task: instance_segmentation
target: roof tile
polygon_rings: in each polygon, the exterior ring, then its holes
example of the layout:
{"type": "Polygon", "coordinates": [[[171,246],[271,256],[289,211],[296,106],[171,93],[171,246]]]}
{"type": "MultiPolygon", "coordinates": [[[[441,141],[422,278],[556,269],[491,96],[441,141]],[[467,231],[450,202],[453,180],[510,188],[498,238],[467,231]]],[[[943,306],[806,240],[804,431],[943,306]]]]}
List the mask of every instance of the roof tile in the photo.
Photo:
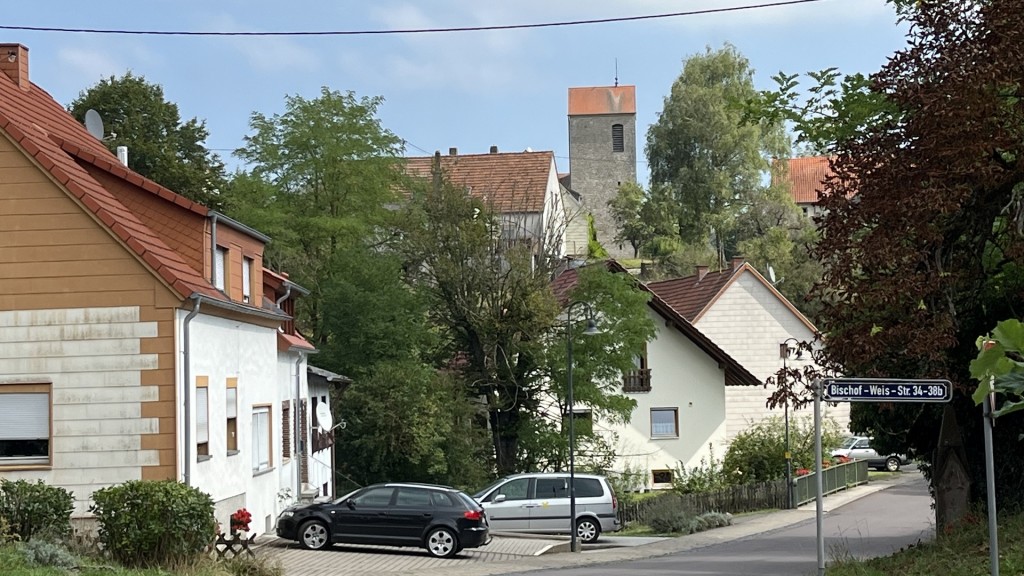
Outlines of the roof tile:
{"type": "Polygon", "coordinates": [[[709,271],[701,279],[699,274],[685,277],[652,282],[646,284],[649,288],[690,322],[695,322],[700,315],[728,283],[734,272],[732,269],[723,271],[709,271]]]}
{"type": "MultiPolygon", "coordinates": [[[[499,213],[543,212],[548,185],[554,166],[553,151],[538,152],[498,153],[449,156],[440,156],[442,170],[449,182],[467,188],[472,195],[491,205],[499,213]]],[[[406,158],[406,171],[409,175],[425,178],[431,178],[434,156],[406,158]]]]}

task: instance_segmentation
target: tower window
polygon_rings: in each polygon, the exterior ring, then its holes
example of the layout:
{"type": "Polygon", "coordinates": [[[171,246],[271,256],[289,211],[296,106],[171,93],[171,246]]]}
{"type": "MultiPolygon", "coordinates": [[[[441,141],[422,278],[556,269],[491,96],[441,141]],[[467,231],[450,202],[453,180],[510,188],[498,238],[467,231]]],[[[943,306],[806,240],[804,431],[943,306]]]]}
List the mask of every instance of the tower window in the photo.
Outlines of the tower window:
{"type": "Polygon", "coordinates": [[[624,139],[623,124],[612,124],[612,144],[613,152],[624,152],[624,139]]]}

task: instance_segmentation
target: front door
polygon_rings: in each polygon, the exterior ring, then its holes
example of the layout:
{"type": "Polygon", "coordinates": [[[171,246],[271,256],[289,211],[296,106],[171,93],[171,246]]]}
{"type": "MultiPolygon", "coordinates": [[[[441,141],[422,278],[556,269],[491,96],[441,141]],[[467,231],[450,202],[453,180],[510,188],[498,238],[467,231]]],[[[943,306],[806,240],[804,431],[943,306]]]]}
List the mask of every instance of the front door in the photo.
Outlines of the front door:
{"type": "Polygon", "coordinates": [[[483,502],[491,529],[496,531],[505,530],[525,530],[529,528],[530,510],[538,504],[529,497],[531,478],[515,478],[499,486],[486,496],[483,502]]]}
{"type": "Polygon", "coordinates": [[[535,499],[537,506],[531,509],[529,527],[531,531],[570,533],[570,503],[568,489],[568,477],[562,476],[537,478],[535,486],[535,499]]]}
{"type": "Polygon", "coordinates": [[[389,508],[395,488],[391,487],[375,487],[358,493],[336,506],[331,515],[332,519],[332,540],[336,542],[344,542],[357,543],[372,539],[379,539],[387,533],[389,508]]]}

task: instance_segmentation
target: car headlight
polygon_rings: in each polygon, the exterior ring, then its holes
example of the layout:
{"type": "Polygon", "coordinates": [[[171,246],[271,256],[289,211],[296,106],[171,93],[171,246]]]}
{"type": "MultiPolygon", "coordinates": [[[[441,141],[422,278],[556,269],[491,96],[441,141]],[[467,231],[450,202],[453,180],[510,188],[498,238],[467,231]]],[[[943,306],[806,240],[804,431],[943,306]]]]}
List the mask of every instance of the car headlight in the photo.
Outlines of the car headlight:
{"type": "Polygon", "coordinates": [[[281,513],[278,518],[281,519],[289,518],[293,516],[294,514],[294,510],[289,510],[287,509],[282,512],[281,513]]]}

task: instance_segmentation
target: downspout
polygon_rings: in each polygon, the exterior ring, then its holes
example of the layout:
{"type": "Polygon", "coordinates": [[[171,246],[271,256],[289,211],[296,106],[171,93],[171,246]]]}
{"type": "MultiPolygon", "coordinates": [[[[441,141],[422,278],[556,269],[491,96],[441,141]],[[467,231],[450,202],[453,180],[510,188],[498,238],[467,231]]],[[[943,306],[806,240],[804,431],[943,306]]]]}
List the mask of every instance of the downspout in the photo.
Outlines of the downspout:
{"type": "MultiPolygon", "coordinates": [[[[212,212],[210,216],[211,224],[211,257],[210,261],[211,265],[210,272],[210,282],[216,287],[216,276],[217,240],[216,224],[219,216],[218,212],[212,212]]],[[[228,274],[226,270],[224,274],[228,274]]]]}
{"type": "Polygon", "coordinates": [[[276,300],[275,304],[279,308],[284,301],[289,298],[292,288],[291,284],[285,284],[286,291],[283,296],[276,300]]]}
{"type": "MultiPolygon", "coordinates": [[[[296,488],[295,501],[299,502],[301,497],[302,479],[302,458],[305,454],[305,437],[301,428],[301,365],[304,355],[300,350],[296,363],[295,395],[296,401],[296,407],[294,416],[294,423],[296,443],[296,453],[295,457],[296,467],[296,488]]],[[[307,414],[307,421],[312,417],[307,414]]]]}
{"type": "Polygon", "coordinates": [[[183,382],[183,398],[184,402],[183,415],[184,434],[183,457],[183,482],[186,486],[190,485],[191,455],[191,381],[190,358],[190,323],[200,311],[202,297],[198,294],[194,294],[189,298],[193,300],[193,308],[185,318],[183,328],[183,382]]]}

